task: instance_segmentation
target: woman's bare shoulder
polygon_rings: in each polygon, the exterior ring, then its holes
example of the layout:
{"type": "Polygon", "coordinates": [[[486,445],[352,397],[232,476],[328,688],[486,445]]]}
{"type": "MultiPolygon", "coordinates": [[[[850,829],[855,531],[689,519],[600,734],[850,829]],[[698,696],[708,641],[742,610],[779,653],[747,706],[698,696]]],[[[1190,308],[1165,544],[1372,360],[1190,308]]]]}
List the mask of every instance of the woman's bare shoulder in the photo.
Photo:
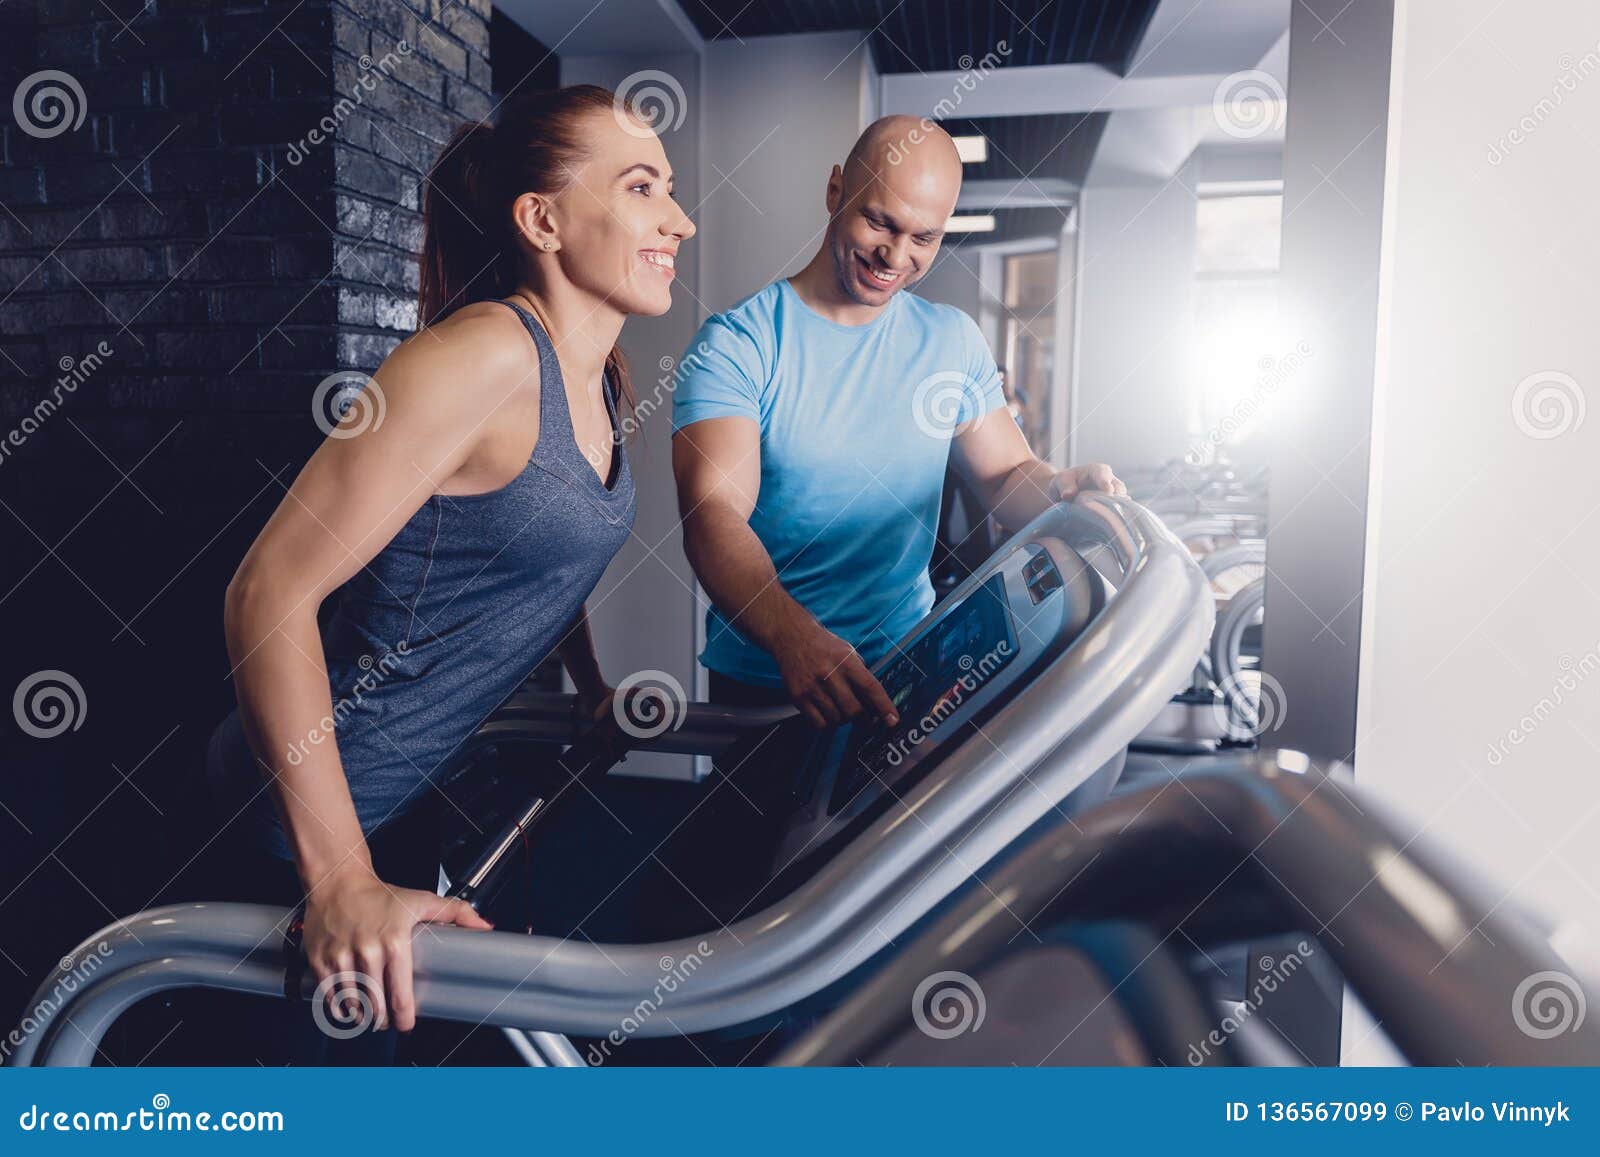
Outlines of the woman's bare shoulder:
{"type": "Polygon", "coordinates": [[[519,387],[537,391],[539,383],[539,360],[535,344],[516,312],[500,303],[485,301],[464,306],[440,322],[416,332],[392,351],[378,372],[379,381],[404,389],[409,382],[426,389],[447,381],[458,396],[482,394],[502,400],[508,389],[519,387]]]}

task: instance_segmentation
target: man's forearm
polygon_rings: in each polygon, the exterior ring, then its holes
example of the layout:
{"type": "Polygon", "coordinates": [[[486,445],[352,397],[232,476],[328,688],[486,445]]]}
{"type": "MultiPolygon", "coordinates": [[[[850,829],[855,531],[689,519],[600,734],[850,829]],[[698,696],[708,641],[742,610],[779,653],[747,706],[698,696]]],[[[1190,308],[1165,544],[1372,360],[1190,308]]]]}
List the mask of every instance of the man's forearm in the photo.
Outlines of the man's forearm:
{"type": "Polygon", "coordinates": [[[701,506],[685,523],[685,552],[714,606],[745,636],[772,655],[779,652],[787,635],[799,626],[814,623],[813,617],[783,588],[769,553],[744,518],[730,508],[708,503],[701,506]]]}
{"type": "Polygon", "coordinates": [[[983,498],[989,514],[1012,531],[1025,525],[1056,502],[1056,497],[1052,485],[1056,472],[1054,468],[1036,458],[1031,458],[1012,469],[983,498]]]}

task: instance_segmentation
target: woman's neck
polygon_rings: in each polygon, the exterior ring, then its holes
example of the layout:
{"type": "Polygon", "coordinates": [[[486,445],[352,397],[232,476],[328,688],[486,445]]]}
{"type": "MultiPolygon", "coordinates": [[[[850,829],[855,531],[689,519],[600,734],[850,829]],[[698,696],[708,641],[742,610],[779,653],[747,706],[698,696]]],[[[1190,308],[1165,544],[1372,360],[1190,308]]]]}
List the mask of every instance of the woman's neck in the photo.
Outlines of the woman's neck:
{"type": "Polygon", "coordinates": [[[606,358],[615,345],[625,316],[604,300],[599,301],[569,285],[535,288],[524,282],[512,293],[531,307],[549,335],[566,381],[582,384],[586,390],[599,394],[606,358]]]}

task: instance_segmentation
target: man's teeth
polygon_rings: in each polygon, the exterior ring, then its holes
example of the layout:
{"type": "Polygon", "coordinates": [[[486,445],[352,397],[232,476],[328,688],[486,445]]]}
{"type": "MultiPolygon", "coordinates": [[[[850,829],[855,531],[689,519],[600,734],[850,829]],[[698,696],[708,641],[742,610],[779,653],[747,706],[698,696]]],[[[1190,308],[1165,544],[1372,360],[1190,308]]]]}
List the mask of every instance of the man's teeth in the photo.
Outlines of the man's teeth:
{"type": "Polygon", "coordinates": [[[881,271],[869,268],[869,271],[875,279],[885,284],[894,282],[899,279],[900,273],[892,271],[881,271]]]}
{"type": "Polygon", "coordinates": [[[675,269],[675,259],[672,254],[660,252],[645,252],[641,255],[647,262],[662,268],[670,270],[675,269]]]}

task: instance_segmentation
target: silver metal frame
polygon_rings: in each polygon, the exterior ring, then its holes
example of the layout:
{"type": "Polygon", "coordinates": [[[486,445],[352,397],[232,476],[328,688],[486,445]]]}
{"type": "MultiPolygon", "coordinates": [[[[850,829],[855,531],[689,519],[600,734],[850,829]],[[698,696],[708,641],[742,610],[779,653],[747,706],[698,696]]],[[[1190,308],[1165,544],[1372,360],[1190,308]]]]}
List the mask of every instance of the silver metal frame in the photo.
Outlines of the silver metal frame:
{"type": "Polygon", "coordinates": [[[952,971],[976,975],[1014,949],[1022,924],[1042,931],[1075,920],[1141,920],[1164,935],[1181,935],[1204,947],[1259,935],[1304,932],[1321,946],[1409,1062],[1424,1065],[1600,1065],[1600,1024],[1592,1018],[1558,1034],[1531,1034],[1515,997],[1533,976],[1574,970],[1548,944],[1548,932],[1485,880],[1379,805],[1295,751],[1262,752],[1249,769],[1184,775],[1181,792],[1167,784],[1122,796],[1078,817],[1074,831],[1053,833],[1032,843],[988,880],[989,888],[1008,899],[1003,910],[986,893],[965,898],[925,929],[886,966],[774,1061],[779,1065],[848,1065],[867,1060],[912,1024],[913,992],[930,975],[952,971]]]}
{"type": "MultiPolygon", "coordinates": [[[[1185,685],[1212,632],[1214,609],[1210,587],[1187,551],[1152,514],[1129,500],[1093,494],[1050,509],[1002,547],[997,557],[1044,536],[1115,559],[1123,571],[1105,608],[1037,679],[906,793],[902,805],[880,818],[787,896],[766,909],[700,936],[659,943],[611,945],[429,925],[419,928],[413,946],[419,1016],[600,1037],[635,1019],[639,1036],[700,1032],[745,1023],[788,1006],[833,983],[885,946],[1121,754],[1168,698],[1185,685]],[[698,968],[662,1001],[663,973],[693,957],[698,968]],[[669,1007],[670,1015],[638,1017],[651,1002],[669,1007]]],[[[280,993],[285,967],[281,908],[231,903],[191,903],[142,912],[90,936],[41,987],[36,1001],[59,992],[75,961],[94,951],[103,961],[92,975],[76,982],[12,1055],[12,1065],[88,1065],[109,1026],[131,1003],[176,987],[209,986],[269,996],[280,993]]],[[[681,730],[657,738],[677,743],[681,730]]]]}
{"type": "Polygon", "coordinates": [[[1266,578],[1264,573],[1244,585],[1224,604],[1215,627],[1210,647],[1209,666],[1219,691],[1227,705],[1229,728],[1240,732],[1240,739],[1260,733],[1254,718],[1260,703],[1252,701],[1239,680],[1244,633],[1260,617],[1264,610],[1266,578]]]}

